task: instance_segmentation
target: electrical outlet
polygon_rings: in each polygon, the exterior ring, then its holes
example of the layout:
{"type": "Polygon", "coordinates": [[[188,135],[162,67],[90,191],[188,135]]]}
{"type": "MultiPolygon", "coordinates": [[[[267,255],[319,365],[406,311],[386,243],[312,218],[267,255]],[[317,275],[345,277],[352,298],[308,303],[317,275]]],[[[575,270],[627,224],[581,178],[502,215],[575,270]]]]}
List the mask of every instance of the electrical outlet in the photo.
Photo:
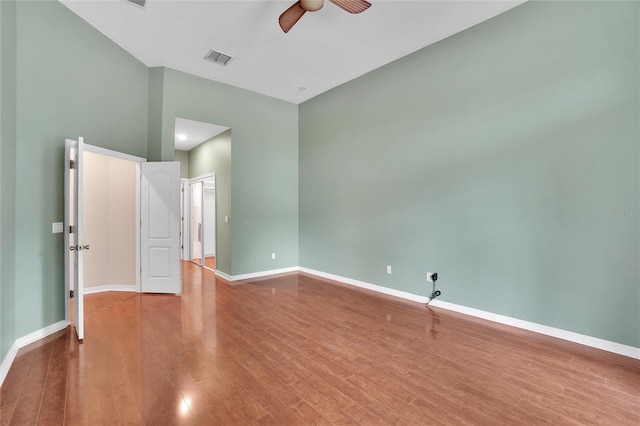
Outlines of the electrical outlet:
{"type": "Polygon", "coordinates": [[[433,282],[432,275],[432,273],[431,272],[427,272],[426,275],[426,282],[433,282]]]}
{"type": "Polygon", "coordinates": [[[427,272],[426,275],[426,281],[429,282],[435,282],[438,278],[438,274],[435,272],[427,272]]]}
{"type": "Polygon", "coordinates": [[[392,274],[392,267],[389,265],[387,265],[386,270],[387,274],[392,274]]]}
{"type": "Polygon", "coordinates": [[[274,251],[271,255],[272,260],[273,259],[276,259],[276,254],[274,251]]]}

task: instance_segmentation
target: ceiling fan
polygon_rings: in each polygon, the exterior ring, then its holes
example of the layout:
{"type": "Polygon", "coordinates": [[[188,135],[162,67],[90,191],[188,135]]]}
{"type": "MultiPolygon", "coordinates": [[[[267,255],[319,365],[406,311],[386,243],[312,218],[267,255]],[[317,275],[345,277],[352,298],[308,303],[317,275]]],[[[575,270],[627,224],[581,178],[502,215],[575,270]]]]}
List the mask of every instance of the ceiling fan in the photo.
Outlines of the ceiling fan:
{"type": "MultiPolygon", "coordinates": [[[[299,0],[281,14],[279,18],[279,25],[286,34],[306,12],[314,12],[320,10],[323,6],[325,0],[299,0]]],[[[365,0],[330,0],[330,1],[344,10],[353,14],[360,13],[368,9],[372,4],[365,0]]]]}

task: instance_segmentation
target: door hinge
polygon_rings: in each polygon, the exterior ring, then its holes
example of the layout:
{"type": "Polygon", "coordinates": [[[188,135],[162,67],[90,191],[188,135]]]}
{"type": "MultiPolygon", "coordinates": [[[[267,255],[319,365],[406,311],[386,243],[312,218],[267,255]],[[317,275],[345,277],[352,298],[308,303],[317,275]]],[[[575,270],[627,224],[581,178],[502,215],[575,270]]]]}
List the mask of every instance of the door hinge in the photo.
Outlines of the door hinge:
{"type": "Polygon", "coordinates": [[[69,292],[70,298],[74,298],[74,290],[70,290],[70,294],[69,292]]]}
{"type": "Polygon", "coordinates": [[[70,161],[69,165],[70,169],[75,169],[75,162],[74,160],[70,160],[70,161]]]}
{"type": "Polygon", "coordinates": [[[69,233],[72,234],[74,233],[74,227],[70,225],[69,228],[69,233]]]}

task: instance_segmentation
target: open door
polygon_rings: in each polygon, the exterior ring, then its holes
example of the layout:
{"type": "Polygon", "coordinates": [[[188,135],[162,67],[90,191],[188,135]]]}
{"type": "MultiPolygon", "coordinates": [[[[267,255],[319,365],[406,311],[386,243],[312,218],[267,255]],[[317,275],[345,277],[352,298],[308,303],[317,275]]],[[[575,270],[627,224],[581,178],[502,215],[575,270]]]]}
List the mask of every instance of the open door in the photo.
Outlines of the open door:
{"type": "Polygon", "coordinates": [[[140,208],[141,216],[141,291],[152,293],[167,293],[180,294],[182,288],[180,258],[180,162],[146,162],[141,164],[141,204],[140,208]]]}
{"type": "MultiPolygon", "coordinates": [[[[78,141],[65,140],[65,218],[64,222],[65,248],[65,282],[66,298],[73,297],[73,320],[78,340],[82,341],[84,336],[83,287],[83,251],[89,249],[89,245],[83,245],[82,234],[82,174],[83,138],[79,138],[78,141]]],[[[66,303],[66,317],[69,321],[68,303],[66,303]]]]}

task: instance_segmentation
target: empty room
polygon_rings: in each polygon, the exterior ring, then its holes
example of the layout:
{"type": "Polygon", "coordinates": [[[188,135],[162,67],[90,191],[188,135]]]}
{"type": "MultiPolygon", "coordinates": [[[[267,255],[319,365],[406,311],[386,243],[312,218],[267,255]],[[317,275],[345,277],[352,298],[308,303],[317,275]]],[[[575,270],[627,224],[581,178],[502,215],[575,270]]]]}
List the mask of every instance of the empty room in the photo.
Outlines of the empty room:
{"type": "Polygon", "coordinates": [[[0,415],[1,425],[186,424],[362,424],[494,425],[531,424],[636,425],[640,423],[640,1],[355,0],[191,1],[175,0],[1,0],[0,5],[0,415]]]}

